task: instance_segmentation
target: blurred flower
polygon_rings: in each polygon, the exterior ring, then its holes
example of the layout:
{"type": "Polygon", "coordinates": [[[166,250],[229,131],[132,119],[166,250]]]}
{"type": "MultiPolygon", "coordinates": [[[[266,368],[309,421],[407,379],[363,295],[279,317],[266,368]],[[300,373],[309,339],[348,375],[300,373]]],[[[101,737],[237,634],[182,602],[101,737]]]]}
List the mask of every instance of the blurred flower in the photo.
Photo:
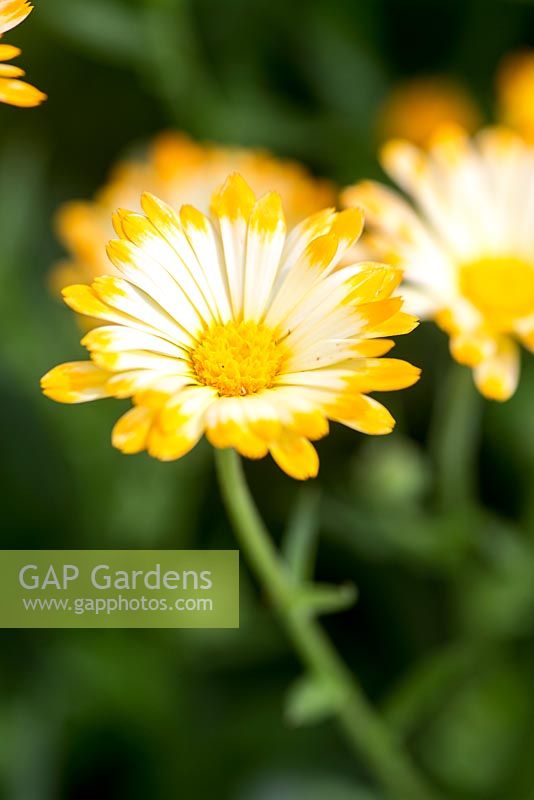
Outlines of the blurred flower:
{"type": "Polygon", "coordinates": [[[497,75],[497,100],[498,118],[505,124],[518,131],[530,143],[534,143],[534,51],[524,51],[510,54],[503,60],[497,75]]]}
{"type": "MultiPolygon", "coordinates": [[[[0,102],[22,107],[34,107],[45,101],[47,96],[33,86],[18,79],[26,73],[21,68],[11,65],[0,63],[0,102]]],[[[0,0],[0,37],[6,32],[19,24],[29,15],[33,8],[27,0],[0,0]]],[[[21,54],[20,49],[11,45],[0,44],[0,62],[8,61],[21,54]]]]}
{"type": "MultiPolygon", "coordinates": [[[[462,86],[447,78],[423,76],[413,78],[397,85],[386,99],[378,115],[378,133],[382,141],[394,138],[405,139],[421,147],[427,147],[436,131],[445,124],[455,124],[473,134],[481,124],[481,113],[476,103],[462,86]]],[[[497,120],[521,134],[529,143],[534,142],[534,51],[524,50],[505,56],[498,70],[496,83],[497,101],[497,120]]]]}
{"type": "Polygon", "coordinates": [[[379,114],[378,121],[378,131],[381,141],[393,138],[403,138],[425,148],[436,130],[445,123],[455,123],[473,133],[481,123],[481,116],[476,104],[465,89],[451,80],[440,77],[416,77],[398,85],[387,98],[379,114]]]}
{"type": "Polygon", "coordinates": [[[187,200],[204,212],[208,212],[213,186],[221,185],[229,173],[236,171],[243,175],[257,194],[261,195],[275,188],[280,193],[289,224],[293,225],[320,209],[334,204],[336,195],[333,187],[327,181],[314,179],[303,166],[295,162],[279,160],[267,152],[200,144],[181,133],[165,133],[156,138],[145,159],[119,164],[112,174],[109,182],[98,194],[93,202],[72,202],[62,206],[57,219],[59,235],[72,258],[58,265],[52,274],[52,287],[58,293],[66,284],[78,281],[90,281],[96,277],[114,271],[106,255],[105,247],[112,235],[111,216],[116,207],[137,208],[141,192],[149,191],[176,208],[187,200]]]}
{"type": "Polygon", "coordinates": [[[410,332],[417,322],[401,311],[402,298],[391,296],[401,279],[400,270],[368,262],[335,269],[364,227],[362,211],[353,209],[338,213],[326,208],[298,224],[287,237],[280,195],[270,192],[257,199],[242,177],[234,173],[213,197],[211,219],[188,204],[177,212],[149,193],[142,196],[143,215],[119,210],[113,220],[119,239],[109,243],[108,254],[121,276],[102,276],[90,286],[71,286],[64,290],[65,301],[75,311],[113,324],[91,330],[82,341],[91,353],[91,361],[67,363],[55,368],[42,378],[44,394],[60,402],[75,403],[106,397],[133,397],[134,407],[115,424],[112,443],[126,454],[145,450],[161,460],[177,459],[193,448],[204,432],[215,447],[232,448],[253,459],[270,453],[281,468],[294,478],[305,479],[318,473],[318,456],[310,441],[327,435],[329,418],[368,434],[388,434],[395,423],[388,411],[366,392],[404,388],[417,381],[420,370],[401,360],[381,358],[394,344],[387,336],[410,332]]]}
{"type": "Polygon", "coordinates": [[[397,193],[377,183],[365,182],[345,190],[343,197],[344,205],[363,205],[372,228],[365,242],[366,253],[404,269],[407,286],[403,294],[411,311],[434,319],[450,336],[451,353],[456,360],[473,368],[475,381],[482,394],[496,400],[506,400],[515,392],[519,375],[519,340],[532,352],[534,344],[534,150],[512,131],[502,128],[486,128],[471,141],[463,130],[446,126],[439,132],[427,153],[404,141],[392,141],[382,150],[382,163],[386,171],[416,202],[416,210],[397,193]]]}
{"type": "Polygon", "coordinates": [[[360,448],[351,463],[350,474],[350,484],[352,493],[356,495],[360,504],[367,506],[374,506],[382,511],[420,506],[431,485],[431,471],[430,466],[421,448],[412,440],[395,435],[386,443],[369,440],[364,447],[360,448]]]}

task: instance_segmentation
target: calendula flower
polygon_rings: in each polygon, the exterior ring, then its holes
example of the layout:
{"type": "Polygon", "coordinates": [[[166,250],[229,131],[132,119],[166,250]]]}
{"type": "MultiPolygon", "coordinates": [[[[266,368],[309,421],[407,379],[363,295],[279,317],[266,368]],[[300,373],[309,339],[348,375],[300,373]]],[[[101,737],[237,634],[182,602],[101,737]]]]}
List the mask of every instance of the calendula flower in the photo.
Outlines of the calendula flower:
{"type": "Polygon", "coordinates": [[[482,394],[496,400],[506,400],[515,392],[519,375],[519,341],[532,352],[534,347],[534,150],[513,132],[503,128],[489,128],[482,131],[472,141],[462,130],[447,128],[438,134],[428,153],[407,142],[392,141],[382,150],[382,163],[386,171],[414,201],[415,208],[395,192],[377,183],[366,182],[345,190],[343,198],[346,205],[358,204],[364,207],[372,228],[366,242],[367,253],[394,264],[405,271],[407,307],[419,314],[434,319],[450,336],[451,353],[456,360],[473,368],[475,381],[482,394]]]}
{"type": "Polygon", "coordinates": [[[425,148],[438,128],[447,123],[457,124],[470,132],[474,132],[480,124],[481,116],[476,104],[467,91],[460,85],[447,78],[426,76],[413,78],[397,85],[386,99],[379,113],[378,122],[378,132],[381,140],[396,138],[404,139],[425,148]]]}
{"type": "MultiPolygon", "coordinates": [[[[0,85],[0,101],[12,105],[22,107],[33,107],[39,105],[46,99],[46,95],[41,92],[33,86],[19,79],[26,73],[22,69],[16,66],[3,63],[16,57],[21,53],[20,49],[11,45],[0,44],[0,85]]],[[[0,37],[5,33],[19,24],[29,15],[33,8],[27,0],[0,0],[0,37]]]]}
{"type": "Polygon", "coordinates": [[[497,111],[499,119],[506,125],[516,130],[530,143],[534,143],[534,51],[525,51],[511,54],[504,59],[497,74],[497,111]]]}
{"type": "Polygon", "coordinates": [[[91,361],[73,362],[58,366],[42,378],[43,393],[59,402],[76,403],[108,397],[133,397],[134,407],[115,424],[112,443],[126,454],[145,450],[161,460],[177,459],[189,451],[204,433],[216,448],[232,448],[253,459],[270,453],[283,470],[299,480],[317,475],[319,458],[311,442],[328,434],[328,419],[369,434],[388,434],[395,423],[387,409],[366,393],[407,387],[417,381],[419,370],[404,361],[381,357],[394,345],[388,336],[412,331],[417,321],[402,311],[402,299],[392,295],[402,277],[399,269],[367,262],[335,269],[362,232],[363,216],[361,210],[323,210],[301,222],[288,235],[280,195],[270,192],[257,199],[244,179],[235,173],[213,197],[211,218],[187,204],[178,212],[149,193],[142,196],[143,214],[119,211],[113,219],[119,239],[109,243],[108,254],[119,275],[97,277],[92,286],[76,285],[63,290],[65,301],[73,310],[111,324],[93,329],[81,341],[91,353],[91,361]]]}
{"type": "Polygon", "coordinates": [[[58,213],[57,225],[60,238],[70,254],[70,258],[57,266],[52,275],[52,287],[58,293],[67,283],[77,281],[90,281],[96,277],[110,272],[110,266],[104,248],[112,235],[111,217],[114,210],[119,207],[138,208],[139,197],[143,191],[150,191],[174,207],[190,201],[204,212],[208,211],[213,187],[222,184],[228,174],[235,171],[243,175],[258,195],[275,188],[279,191],[289,223],[293,225],[320,209],[335,203],[335,191],[327,181],[314,179],[299,163],[277,159],[267,152],[200,144],[184,134],[166,133],[157,137],[149,149],[146,158],[120,164],[112,173],[110,181],[97,195],[93,202],[68,202],[58,213]]]}
{"type": "MultiPolygon", "coordinates": [[[[470,95],[461,85],[443,77],[423,77],[414,78],[398,85],[386,99],[379,113],[377,126],[380,140],[403,139],[425,148],[429,145],[437,131],[445,125],[457,125],[472,134],[481,126],[481,111],[470,95]]],[[[496,118],[499,123],[518,132],[528,143],[534,143],[534,50],[524,50],[506,55],[497,71],[496,86],[496,118]]]]}

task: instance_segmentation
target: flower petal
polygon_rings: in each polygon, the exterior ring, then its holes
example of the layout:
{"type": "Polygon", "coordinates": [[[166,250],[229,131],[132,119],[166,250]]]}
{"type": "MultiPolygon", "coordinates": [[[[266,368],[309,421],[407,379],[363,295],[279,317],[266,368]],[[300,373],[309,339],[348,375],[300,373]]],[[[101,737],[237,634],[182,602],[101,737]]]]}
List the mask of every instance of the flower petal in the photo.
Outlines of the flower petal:
{"type": "Polygon", "coordinates": [[[273,458],[280,468],[290,476],[298,480],[304,480],[317,477],[319,467],[319,459],[316,451],[312,444],[305,438],[294,434],[290,432],[285,432],[275,444],[271,445],[270,452],[273,458]]]}
{"type": "Polygon", "coordinates": [[[213,389],[206,387],[187,387],[173,397],[162,408],[158,422],[153,426],[148,438],[148,450],[149,454],[163,461],[174,460],[186,454],[196,445],[205,429],[205,413],[213,402],[216,394],[213,389]]]}
{"type": "Polygon", "coordinates": [[[422,371],[405,360],[389,358],[363,358],[354,363],[354,374],[346,380],[350,391],[365,393],[375,391],[393,391],[403,389],[411,386],[419,380],[422,371]]]}
{"type": "Polygon", "coordinates": [[[44,375],[41,380],[41,388],[46,396],[58,402],[73,404],[90,401],[111,396],[107,387],[107,382],[110,376],[108,371],[100,369],[89,361],[66,362],[54,368],[44,375]]]}
{"type": "Polygon", "coordinates": [[[244,286],[244,304],[243,311],[245,318],[260,321],[265,312],[280,265],[281,256],[285,240],[286,228],[281,199],[277,193],[273,192],[265,195],[257,201],[251,213],[248,228],[246,247],[244,286]]]}
{"type": "Polygon", "coordinates": [[[485,397],[502,402],[510,398],[516,390],[519,378],[520,364],[519,351],[517,345],[510,338],[501,337],[494,355],[483,361],[476,367],[474,372],[475,382],[479,390],[485,397]]]}
{"type": "Polygon", "coordinates": [[[26,0],[1,0],[0,5],[0,36],[22,22],[33,10],[33,6],[26,0]]]}
{"type": "Polygon", "coordinates": [[[534,352],[534,314],[526,318],[519,320],[516,325],[516,329],[517,333],[525,347],[532,352],[534,352]]]}
{"type": "Polygon", "coordinates": [[[134,454],[143,451],[146,447],[148,436],[152,426],[155,415],[153,409],[142,406],[135,406],[119,418],[112,431],[112,445],[125,454],[134,454]]]}
{"type": "Polygon", "coordinates": [[[26,108],[38,106],[46,100],[47,96],[35,87],[23,81],[16,79],[0,78],[0,101],[12,105],[19,107],[26,108]]]}
{"type": "Polygon", "coordinates": [[[451,336],[450,343],[450,348],[452,356],[460,363],[471,367],[475,367],[492,356],[496,349],[497,343],[496,337],[490,334],[479,331],[465,331],[451,336]]]}
{"type": "Polygon", "coordinates": [[[239,318],[243,308],[245,250],[248,222],[255,203],[255,196],[251,189],[243,178],[235,172],[227,180],[223,187],[214,196],[212,202],[212,212],[218,220],[222,242],[232,309],[235,316],[239,318]]]}
{"type": "Polygon", "coordinates": [[[211,444],[218,448],[235,448],[240,454],[253,459],[264,457],[268,453],[268,449],[266,441],[255,433],[247,418],[244,398],[232,397],[221,397],[211,405],[206,414],[206,435],[211,444]]]}
{"type": "Polygon", "coordinates": [[[340,399],[331,412],[332,419],[348,427],[365,434],[376,435],[384,435],[390,433],[395,425],[395,420],[387,409],[375,399],[364,395],[351,395],[340,399]]]}
{"type": "Polygon", "coordinates": [[[0,44],[0,61],[6,61],[10,60],[19,56],[22,52],[20,48],[12,45],[4,44],[0,44]]]}

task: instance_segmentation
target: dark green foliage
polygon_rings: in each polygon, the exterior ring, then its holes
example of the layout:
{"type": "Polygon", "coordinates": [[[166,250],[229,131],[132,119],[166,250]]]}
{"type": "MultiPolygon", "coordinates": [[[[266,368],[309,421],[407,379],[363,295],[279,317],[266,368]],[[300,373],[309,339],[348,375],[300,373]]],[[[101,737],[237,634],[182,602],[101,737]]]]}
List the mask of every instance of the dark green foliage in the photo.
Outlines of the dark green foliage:
{"type": "MultiPolygon", "coordinates": [[[[77,324],[47,291],[47,272],[62,252],[53,235],[53,213],[61,201],[93,194],[118,156],[162,129],[176,127],[210,140],[265,147],[308,163],[314,171],[343,183],[378,175],[374,122],[380,102],[396,80],[409,74],[442,72],[461,78],[491,117],[493,71],[504,52],[534,42],[534,7],[528,0],[409,0],[40,0],[30,19],[5,40],[22,45],[29,79],[49,94],[48,104],[31,112],[0,106],[0,339],[2,548],[125,547],[233,547],[233,539],[218,498],[208,447],[201,446],[178,464],[161,464],[144,456],[126,458],[110,448],[109,431],[122,406],[114,401],[75,407],[58,406],[40,396],[38,379],[49,367],[79,355],[77,324]]],[[[321,522],[315,575],[320,582],[358,585],[357,605],[325,619],[333,638],[370,695],[446,797],[461,800],[533,800],[534,791],[534,362],[525,356],[521,388],[507,405],[489,405],[474,395],[469,374],[451,368],[445,337],[425,324],[397,348],[425,370],[420,385],[387,400],[400,424],[392,437],[372,441],[339,427],[320,445],[321,475],[313,495],[303,500],[297,486],[267,461],[246,467],[256,498],[275,536],[281,536],[290,512],[300,533],[292,554],[303,569],[302,528],[311,521],[321,522]]],[[[0,650],[0,798],[7,800],[161,799],[230,800],[381,800],[331,723],[291,728],[283,706],[300,669],[262,597],[242,570],[242,628],[238,631],[142,631],[2,632],[0,650]]]]}

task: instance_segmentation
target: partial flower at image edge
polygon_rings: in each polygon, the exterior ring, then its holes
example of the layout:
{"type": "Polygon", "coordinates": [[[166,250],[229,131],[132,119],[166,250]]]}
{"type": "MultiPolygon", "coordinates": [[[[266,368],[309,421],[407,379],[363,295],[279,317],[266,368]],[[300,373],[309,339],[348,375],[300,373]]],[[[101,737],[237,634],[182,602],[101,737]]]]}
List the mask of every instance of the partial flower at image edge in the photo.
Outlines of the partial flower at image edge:
{"type": "MultiPolygon", "coordinates": [[[[21,51],[18,47],[6,44],[0,44],[0,102],[19,107],[27,108],[38,106],[48,98],[45,94],[32,85],[19,79],[25,75],[24,69],[17,66],[4,63],[20,55],[21,51]]],[[[27,0],[0,0],[0,37],[26,19],[33,9],[27,0]]]]}
{"type": "Polygon", "coordinates": [[[381,159],[384,170],[412,201],[408,202],[400,193],[377,182],[365,181],[347,188],[342,195],[343,205],[362,207],[370,224],[361,248],[367,257],[395,264],[406,275],[403,289],[408,311],[426,319],[432,319],[449,335],[451,353],[455,360],[472,368],[475,382],[480,392],[489,399],[505,401],[513,395],[518,385],[520,369],[519,344],[534,352],[534,247],[532,241],[534,218],[534,150],[519,134],[503,127],[485,128],[472,138],[458,126],[444,125],[436,132],[428,149],[422,150],[406,140],[390,141],[383,147],[381,159]]]}

